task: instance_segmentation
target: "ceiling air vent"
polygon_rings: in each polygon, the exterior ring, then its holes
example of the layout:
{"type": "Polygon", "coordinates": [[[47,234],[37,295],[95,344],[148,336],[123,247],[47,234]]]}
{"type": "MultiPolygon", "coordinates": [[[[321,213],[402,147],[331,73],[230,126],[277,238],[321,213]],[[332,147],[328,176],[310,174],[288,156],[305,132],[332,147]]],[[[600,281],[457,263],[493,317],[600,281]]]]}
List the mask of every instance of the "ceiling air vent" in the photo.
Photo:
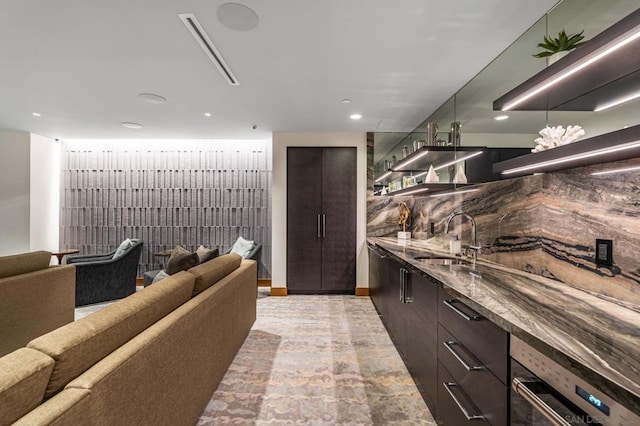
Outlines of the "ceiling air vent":
{"type": "Polygon", "coordinates": [[[236,86],[240,85],[238,81],[202,27],[193,14],[178,14],[180,18],[193,36],[230,85],[236,86]]]}

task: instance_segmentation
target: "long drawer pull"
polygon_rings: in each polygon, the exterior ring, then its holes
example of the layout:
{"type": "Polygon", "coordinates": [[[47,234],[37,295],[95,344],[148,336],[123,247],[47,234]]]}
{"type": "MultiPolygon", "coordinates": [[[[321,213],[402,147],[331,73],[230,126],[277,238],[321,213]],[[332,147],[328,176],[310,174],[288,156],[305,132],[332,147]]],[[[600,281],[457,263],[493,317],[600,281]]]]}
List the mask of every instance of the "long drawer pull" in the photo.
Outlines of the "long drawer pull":
{"type": "Polygon", "coordinates": [[[527,380],[516,377],[514,377],[512,381],[512,388],[516,393],[522,397],[528,402],[554,425],[559,426],[570,426],[570,424],[558,413],[526,386],[527,380]]]}
{"type": "Polygon", "coordinates": [[[320,214],[317,214],[317,238],[318,240],[321,236],[321,231],[320,218],[320,214]]]}
{"type": "Polygon", "coordinates": [[[453,382],[445,382],[443,384],[446,390],[449,394],[467,420],[471,421],[474,420],[484,420],[484,416],[476,414],[470,414],[469,410],[466,409],[458,398],[456,397],[451,389],[453,387],[458,387],[458,384],[453,382]]]}
{"type": "Polygon", "coordinates": [[[453,347],[457,343],[453,341],[443,341],[443,344],[460,363],[467,371],[480,371],[486,368],[482,365],[473,366],[469,365],[453,347]]]}
{"type": "Polygon", "coordinates": [[[443,300],[444,304],[455,312],[466,320],[469,321],[479,321],[483,319],[483,317],[476,315],[470,316],[461,310],[455,307],[453,304],[457,300],[451,299],[447,300],[443,300]]]}

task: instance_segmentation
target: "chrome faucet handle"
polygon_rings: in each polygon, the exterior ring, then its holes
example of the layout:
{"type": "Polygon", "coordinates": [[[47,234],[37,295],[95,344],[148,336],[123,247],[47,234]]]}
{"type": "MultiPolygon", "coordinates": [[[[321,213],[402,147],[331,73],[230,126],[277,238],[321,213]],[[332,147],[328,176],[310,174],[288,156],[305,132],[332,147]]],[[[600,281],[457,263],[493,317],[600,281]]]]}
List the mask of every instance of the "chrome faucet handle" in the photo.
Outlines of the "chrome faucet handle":
{"type": "Polygon", "coordinates": [[[477,256],[477,255],[481,253],[482,246],[475,246],[471,245],[468,247],[470,251],[471,249],[473,262],[472,266],[474,270],[476,266],[477,256]]]}

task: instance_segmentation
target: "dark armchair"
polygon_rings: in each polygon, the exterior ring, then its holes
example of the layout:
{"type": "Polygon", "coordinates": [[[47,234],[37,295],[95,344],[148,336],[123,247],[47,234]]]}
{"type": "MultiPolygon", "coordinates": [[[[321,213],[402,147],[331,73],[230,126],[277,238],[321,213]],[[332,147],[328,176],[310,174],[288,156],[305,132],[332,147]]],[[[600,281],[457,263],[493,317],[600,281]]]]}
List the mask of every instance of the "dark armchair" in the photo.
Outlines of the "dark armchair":
{"type": "Polygon", "coordinates": [[[76,296],[75,305],[79,306],[123,298],[135,292],[138,265],[141,255],[143,244],[142,240],[131,240],[135,243],[123,254],[115,259],[112,258],[116,251],[104,254],[69,256],[66,262],[75,266],[76,272],[76,296]]]}

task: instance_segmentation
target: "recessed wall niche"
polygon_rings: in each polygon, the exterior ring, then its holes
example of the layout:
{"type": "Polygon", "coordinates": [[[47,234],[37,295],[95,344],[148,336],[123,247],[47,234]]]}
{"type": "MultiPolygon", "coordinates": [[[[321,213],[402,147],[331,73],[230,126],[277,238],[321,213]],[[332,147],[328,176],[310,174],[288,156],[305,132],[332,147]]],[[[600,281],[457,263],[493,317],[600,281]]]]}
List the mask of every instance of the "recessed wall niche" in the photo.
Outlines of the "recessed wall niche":
{"type": "Polygon", "coordinates": [[[257,140],[228,141],[148,140],[141,141],[105,140],[74,140],[63,143],[61,193],[61,248],[79,248],[82,254],[102,253],[115,249],[124,238],[141,238],[144,244],[139,270],[139,277],[146,271],[163,268],[167,258],[153,256],[157,252],[171,249],[179,244],[193,251],[201,244],[207,247],[218,247],[222,252],[231,246],[238,236],[263,244],[258,273],[260,278],[271,278],[271,210],[272,164],[271,141],[257,140]]]}

